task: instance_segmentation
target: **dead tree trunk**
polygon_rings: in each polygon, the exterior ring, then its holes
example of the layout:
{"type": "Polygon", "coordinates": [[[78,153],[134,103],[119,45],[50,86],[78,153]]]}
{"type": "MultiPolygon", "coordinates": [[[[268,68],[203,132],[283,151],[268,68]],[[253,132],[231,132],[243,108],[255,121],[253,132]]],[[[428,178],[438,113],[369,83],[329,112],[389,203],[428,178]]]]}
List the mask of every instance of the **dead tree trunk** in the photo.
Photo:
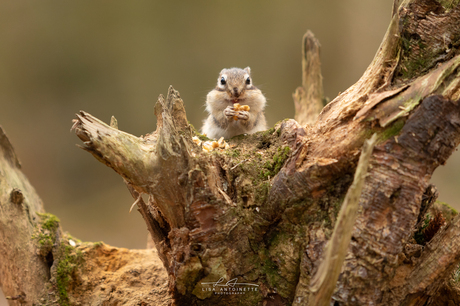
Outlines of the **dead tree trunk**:
{"type": "MultiPolygon", "coordinates": [[[[170,295],[176,305],[312,305],[313,301],[319,305],[445,305],[449,301],[458,302],[456,281],[452,276],[460,260],[460,220],[450,209],[435,203],[437,192],[429,183],[433,171],[449,157],[460,141],[460,7],[457,1],[406,0],[396,1],[392,20],[376,56],[359,81],[328,104],[312,125],[301,125],[292,119],[281,122],[268,131],[229,139],[230,148],[206,152],[191,139],[196,133],[187,122],[184,104],[178,92],[171,87],[166,98],[160,96],[155,106],[157,131],[139,138],[118,130],[114,124],[110,126],[82,111],[72,127],[84,144],[83,148],[121,175],[126,182],[145,221],[168,275],[170,295]],[[354,176],[363,144],[374,133],[376,144],[368,149],[369,159],[360,163],[368,174],[354,176]],[[349,207],[357,209],[356,222],[345,223],[349,207]],[[342,247],[326,246],[328,241],[339,243],[342,247]],[[321,262],[333,265],[329,270],[321,262]],[[144,202],[142,195],[147,195],[148,201],[144,202]]],[[[68,291],[67,301],[79,302],[77,292],[84,292],[84,278],[95,274],[94,270],[81,268],[79,262],[95,252],[81,252],[83,245],[68,250],[76,253],[63,288],[68,291]]],[[[55,269],[66,257],[65,249],[59,249],[56,243],[61,234],[55,225],[51,237],[52,244],[40,252],[45,273],[50,268],[50,284],[57,273],[55,269]]],[[[319,87],[311,94],[305,81],[302,88],[295,97],[298,104],[309,99],[318,102],[319,87]]],[[[296,114],[296,120],[310,122],[311,114],[296,114]]],[[[20,293],[28,301],[30,288],[24,287],[20,293]]],[[[140,303],[141,299],[131,298],[130,303],[140,303]]],[[[3,265],[2,276],[10,273],[3,265]]],[[[47,234],[43,221],[39,227],[47,234]]],[[[7,221],[0,218],[2,229],[7,221]]],[[[2,190],[2,206],[6,198],[2,190]]]]}

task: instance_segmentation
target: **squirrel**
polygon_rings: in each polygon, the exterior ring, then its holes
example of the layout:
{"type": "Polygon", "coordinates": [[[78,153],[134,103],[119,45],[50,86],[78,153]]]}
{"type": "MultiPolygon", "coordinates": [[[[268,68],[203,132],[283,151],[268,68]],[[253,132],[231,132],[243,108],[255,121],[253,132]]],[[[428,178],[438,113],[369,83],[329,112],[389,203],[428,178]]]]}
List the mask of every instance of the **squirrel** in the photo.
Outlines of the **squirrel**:
{"type": "Polygon", "coordinates": [[[217,80],[217,85],[213,90],[208,93],[206,101],[206,109],[210,115],[204,122],[201,132],[209,137],[217,139],[223,137],[227,139],[240,134],[250,134],[267,129],[264,111],[266,99],[260,90],[252,84],[250,67],[243,68],[245,69],[236,68],[224,69],[221,71],[217,80]],[[249,111],[243,110],[236,110],[235,106],[239,106],[239,104],[248,106],[249,111]]]}

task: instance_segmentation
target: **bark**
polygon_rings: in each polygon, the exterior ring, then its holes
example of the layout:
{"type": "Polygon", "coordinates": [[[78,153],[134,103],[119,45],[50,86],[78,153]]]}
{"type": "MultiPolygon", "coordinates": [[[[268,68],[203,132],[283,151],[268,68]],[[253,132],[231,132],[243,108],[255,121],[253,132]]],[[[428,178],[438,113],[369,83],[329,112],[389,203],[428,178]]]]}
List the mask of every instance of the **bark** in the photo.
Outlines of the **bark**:
{"type": "Polygon", "coordinates": [[[345,258],[352,234],[352,230],[354,226],[359,205],[359,200],[369,164],[369,160],[373,150],[376,140],[376,134],[374,134],[370,140],[365,143],[355,174],[354,181],[348,190],[336,221],[333,233],[325,249],[325,255],[314,277],[311,281],[310,288],[311,293],[308,305],[329,305],[338,278],[345,258]]]}
{"type": "Polygon", "coordinates": [[[49,268],[46,261],[35,255],[38,250],[32,238],[38,218],[38,213],[44,213],[40,200],[34,190],[20,170],[20,163],[4,131],[0,128],[0,212],[0,243],[1,247],[0,274],[0,282],[4,294],[19,301],[36,300],[40,295],[42,290],[41,286],[34,286],[33,279],[49,279],[49,268]]]}
{"type": "MultiPolygon", "coordinates": [[[[339,305],[438,305],[458,302],[458,278],[460,219],[451,209],[436,202],[437,192],[429,183],[433,171],[447,160],[460,141],[460,54],[460,8],[457,1],[397,0],[388,30],[374,59],[359,81],[328,104],[312,124],[306,124],[307,115],[295,115],[302,123],[287,119],[267,131],[228,140],[229,148],[206,151],[191,138],[195,136],[205,139],[188,124],[183,101],[171,86],[166,97],[160,96],[155,106],[157,129],[153,133],[137,137],[118,130],[115,118],[109,125],[81,110],[72,128],[83,142],[82,148],[123,177],[146,224],[168,276],[168,291],[174,305],[304,305],[316,303],[339,305]],[[364,142],[374,134],[376,138],[365,179],[353,179],[358,164],[364,142]],[[345,218],[352,193],[356,199],[357,209],[356,220],[345,218]],[[330,285],[323,292],[322,284],[330,285]]],[[[151,253],[138,253],[96,245],[79,243],[76,247],[69,247],[71,238],[62,233],[56,224],[47,231],[49,216],[37,224],[31,223],[25,244],[40,254],[37,266],[50,273],[49,283],[56,286],[60,262],[68,261],[67,297],[60,295],[56,300],[86,302],[77,298],[103,270],[85,268],[80,262],[99,262],[109,254],[127,252],[126,265],[135,264],[144,274],[156,270],[145,262],[151,253]],[[50,236],[53,243],[42,249],[30,235],[32,231],[50,236]]],[[[13,203],[22,201],[11,183],[2,193],[2,208],[16,209],[13,203]]],[[[9,145],[1,144],[8,167],[17,166],[9,145]]],[[[13,239],[6,225],[11,218],[4,218],[2,224],[4,242],[13,239]]],[[[36,301],[32,288],[17,291],[27,297],[27,301],[36,301]]],[[[121,298],[115,289],[106,294],[106,302],[121,298]]],[[[314,90],[317,103],[322,91],[318,82],[314,90]]],[[[306,100],[298,89],[295,101],[306,100]]],[[[4,275],[12,275],[4,266],[0,266],[4,275]]],[[[114,266],[113,271],[124,273],[122,267],[114,266]]],[[[139,298],[129,303],[149,303],[139,298]]],[[[311,83],[303,78],[303,89],[311,83]]],[[[166,304],[168,297],[157,292],[166,304]]],[[[150,287],[146,280],[140,288],[150,287]]]]}

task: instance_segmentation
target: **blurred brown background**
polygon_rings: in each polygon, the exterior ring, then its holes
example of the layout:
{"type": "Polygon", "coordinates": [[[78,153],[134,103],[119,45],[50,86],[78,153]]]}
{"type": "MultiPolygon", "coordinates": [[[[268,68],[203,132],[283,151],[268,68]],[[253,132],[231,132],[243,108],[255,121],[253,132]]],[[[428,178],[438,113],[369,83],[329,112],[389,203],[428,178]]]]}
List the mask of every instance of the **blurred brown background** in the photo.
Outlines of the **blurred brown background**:
{"type": "MultiPolygon", "coordinates": [[[[159,94],[166,94],[169,84],[179,90],[186,105],[188,119],[198,129],[205,116],[204,103],[207,92],[214,87],[218,73],[224,67],[251,67],[255,84],[259,86],[268,98],[267,116],[270,126],[281,119],[293,117],[294,109],[291,94],[301,82],[300,57],[301,38],[307,29],[311,29],[322,44],[322,59],[325,93],[331,99],[351,85],[359,78],[372,59],[382,39],[390,20],[392,1],[337,1],[293,1],[87,1],[28,0],[30,1],[0,1],[0,123],[10,138],[23,165],[23,169],[44,201],[46,210],[61,218],[63,228],[79,239],[87,241],[102,241],[119,247],[144,248],[147,232],[139,212],[127,213],[133,201],[119,175],[74,145],[81,142],[69,129],[75,112],[84,110],[107,122],[113,114],[118,120],[120,129],[138,136],[155,130],[153,106],[159,94]]],[[[433,180],[441,192],[440,199],[458,207],[460,158],[458,154],[438,170],[433,180]]]]}

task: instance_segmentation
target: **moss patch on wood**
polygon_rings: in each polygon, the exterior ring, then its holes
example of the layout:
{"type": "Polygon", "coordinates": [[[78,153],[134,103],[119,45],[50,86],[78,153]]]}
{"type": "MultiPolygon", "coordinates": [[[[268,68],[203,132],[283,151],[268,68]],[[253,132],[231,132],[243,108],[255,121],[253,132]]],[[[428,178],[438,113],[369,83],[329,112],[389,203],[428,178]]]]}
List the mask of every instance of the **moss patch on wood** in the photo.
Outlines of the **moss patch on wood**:
{"type": "Polygon", "coordinates": [[[401,59],[401,63],[399,67],[399,73],[402,80],[407,80],[419,75],[433,67],[436,62],[436,57],[437,53],[427,51],[423,51],[427,49],[423,41],[421,41],[419,36],[414,35],[410,36],[401,36],[402,54],[401,59]]]}
{"type": "Polygon", "coordinates": [[[59,304],[65,306],[70,304],[69,302],[68,289],[72,281],[74,281],[74,273],[78,266],[83,263],[83,257],[81,251],[71,246],[66,242],[69,240],[64,240],[66,241],[61,243],[55,252],[56,260],[55,264],[56,264],[55,274],[53,283],[55,284],[59,298],[59,304]]]}
{"type": "Polygon", "coordinates": [[[37,245],[38,253],[50,267],[50,273],[48,299],[42,300],[43,305],[60,305],[64,306],[71,305],[69,300],[68,289],[74,279],[74,273],[78,266],[84,262],[81,251],[69,244],[69,240],[80,243],[80,241],[70,235],[61,233],[59,218],[54,215],[47,213],[37,213],[40,219],[33,233],[32,238],[37,241],[37,245]]]}
{"type": "Polygon", "coordinates": [[[232,198],[233,202],[242,207],[260,206],[265,202],[270,189],[270,182],[274,178],[291,154],[291,149],[279,139],[279,136],[274,127],[266,131],[244,136],[244,135],[237,136],[227,141],[231,147],[226,150],[216,150],[210,153],[203,152],[202,154],[213,154],[215,158],[216,163],[223,167],[224,191],[232,198]]]}
{"type": "Polygon", "coordinates": [[[38,249],[39,255],[45,257],[51,252],[56,239],[57,230],[59,229],[59,225],[60,221],[56,216],[48,213],[37,213],[40,219],[39,224],[35,229],[34,234],[33,232],[32,238],[36,240],[38,249]]]}

